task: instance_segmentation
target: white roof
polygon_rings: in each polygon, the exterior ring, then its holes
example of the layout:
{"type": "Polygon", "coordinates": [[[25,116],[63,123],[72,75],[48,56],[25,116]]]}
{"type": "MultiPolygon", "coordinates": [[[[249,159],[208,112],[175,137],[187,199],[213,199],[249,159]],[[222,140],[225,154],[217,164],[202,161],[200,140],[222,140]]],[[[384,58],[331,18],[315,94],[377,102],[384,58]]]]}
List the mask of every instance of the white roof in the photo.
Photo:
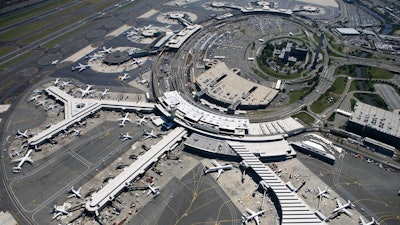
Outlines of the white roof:
{"type": "Polygon", "coordinates": [[[358,31],[353,28],[336,28],[336,29],[340,34],[347,35],[356,35],[361,34],[358,31]]]}

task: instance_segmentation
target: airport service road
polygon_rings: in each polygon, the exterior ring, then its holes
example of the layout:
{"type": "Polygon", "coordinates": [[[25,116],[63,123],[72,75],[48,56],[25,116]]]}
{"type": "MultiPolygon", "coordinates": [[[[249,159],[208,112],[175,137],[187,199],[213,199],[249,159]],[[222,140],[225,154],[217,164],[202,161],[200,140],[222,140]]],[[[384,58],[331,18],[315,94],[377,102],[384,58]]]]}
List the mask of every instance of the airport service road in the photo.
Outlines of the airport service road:
{"type": "Polygon", "coordinates": [[[213,176],[203,176],[203,165],[199,163],[194,169],[189,172],[181,179],[174,177],[162,190],[160,195],[154,200],[148,204],[136,215],[128,223],[129,225],[146,224],[171,224],[180,225],[193,224],[226,224],[238,225],[241,219],[241,214],[234,204],[224,192],[219,185],[213,176]]]}
{"type": "MultiPolygon", "coordinates": [[[[337,160],[334,166],[331,166],[318,160],[298,152],[297,158],[316,175],[326,183],[328,187],[338,193],[342,198],[351,200],[356,205],[355,209],[368,218],[372,216],[376,218],[379,222],[383,221],[382,225],[394,225],[399,224],[400,201],[397,195],[400,186],[399,171],[395,172],[389,172],[385,169],[380,167],[374,163],[368,163],[366,159],[357,158],[351,153],[347,153],[342,159],[336,156],[337,160]]],[[[352,218],[356,220],[358,218],[352,218]]]]}

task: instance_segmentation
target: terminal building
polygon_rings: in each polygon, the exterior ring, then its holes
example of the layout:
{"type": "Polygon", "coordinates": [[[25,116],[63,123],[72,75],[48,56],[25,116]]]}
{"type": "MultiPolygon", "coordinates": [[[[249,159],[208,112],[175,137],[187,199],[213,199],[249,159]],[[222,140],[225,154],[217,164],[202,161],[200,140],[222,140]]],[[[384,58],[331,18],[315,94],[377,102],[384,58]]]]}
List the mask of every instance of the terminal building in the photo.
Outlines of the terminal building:
{"type": "Polygon", "coordinates": [[[366,104],[359,102],[357,102],[347,124],[346,130],[360,135],[364,137],[368,137],[379,141],[384,143],[390,146],[393,146],[398,149],[400,148],[400,117],[399,113],[392,112],[366,104]]]}
{"type": "Polygon", "coordinates": [[[255,110],[267,107],[271,101],[275,98],[279,91],[250,81],[239,76],[241,70],[237,69],[229,69],[225,63],[214,59],[212,62],[207,64],[208,70],[196,78],[196,88],[198,89],[198,93],[196,94],[195,99],[205,98],[208,101],[223,107],[228,108],[228,112],[232,112],[237,109],[244,110],[255,110]]]}

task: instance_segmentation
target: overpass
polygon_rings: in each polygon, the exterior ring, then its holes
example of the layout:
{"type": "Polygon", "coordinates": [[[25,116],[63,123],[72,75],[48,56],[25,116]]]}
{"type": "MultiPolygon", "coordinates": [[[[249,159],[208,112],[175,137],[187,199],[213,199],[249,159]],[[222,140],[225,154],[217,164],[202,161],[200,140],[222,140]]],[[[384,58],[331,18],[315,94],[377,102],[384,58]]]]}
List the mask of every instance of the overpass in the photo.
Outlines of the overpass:
{"type": "Polygon", "coordinates": [[[124,187],[129,186],[131,181],[138,176],[144,173],[154,162],[158,161],[165,152],[171,150],[175,144],[181,140],[183,136],[185,136],[187,132],[183,127],[177,127],[162,139],[143,155],[141,156],[128,167],[125,168],[118,176],[113,179],[109,181],[110,182],[97,192],[92,195],[87,201],[85,207],[87,211],[93,212],[97,215],[99,214],[99,210],[105,206],[107,202],[111,201],[121,192],[124,187]]]}
{"type": "Polygon", "coordinates": [[[46,129],[34,136],[28,139],[28,144],[32,146],[39,145],[45,141],[53,137],[62,131],[67,129],[72,126],[76,123],[88,117],[99,110],[104,109],[116,109],[127,110],[146,111],[151,112],[154,108],[154,104],[150,103],[140,102],[132,102],[109,100],[89,99],[75,98],[61,90],[56,86],[52,86],[45,89],[46,93],[52,96],[57,100],[62,102],[64,106],[65,119],[50,127],[46,129]]]}

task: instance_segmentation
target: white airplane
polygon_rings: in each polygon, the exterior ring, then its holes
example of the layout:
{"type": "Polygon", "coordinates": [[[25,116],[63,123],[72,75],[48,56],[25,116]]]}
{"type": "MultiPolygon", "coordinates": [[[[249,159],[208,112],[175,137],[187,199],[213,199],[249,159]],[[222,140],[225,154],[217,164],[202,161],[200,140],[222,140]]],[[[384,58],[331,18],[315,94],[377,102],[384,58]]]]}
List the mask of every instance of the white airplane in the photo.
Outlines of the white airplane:
{"type": "Polygon", "coordinates": [[[107,94],[108,96],[109,89],[105,89],[101,94],[100,99],[102,99],[106,97],[107,94]]]}
{"type": "Polygon", "coordinates": [[[38,89],[36,89],[30,92],[33,94],[41,94],[42,92],[42,90],[38,89]]]}
{"type": "Polygon", "coordinates": [[[351,217],[353,215],[349,210],[348,212],[347,208],[350,208],[354,206],[350,200],[348,200],[348,202],[346,204],[342,205],[338,199],[336,199],[337,205],[337,206],[333,211],[333,213],[344,213],[351,217]]]}
{"type": "Polygon", "coordinates": [[[152,193],[154,198],[156,198],[160,193],[159,189],[161,188],[157,187],[154,187],[148,184],[145,185],[149,188],[149,190],[147,194],[148,196],[151,192],[152,193]]]}
{"type": "Polygon", "coordinates": [[[72,71],[77,70],[75,69],[79,69],[78,72],[80,72],[88,68],[90,68],[90,65],[84,64],[86,65],[79,63],[79,65],[77,66],[72,66],[72,71]]]}
{"type": "Polygon", "coordinates": [[[137,28],[133,26],[132,29],[133,29],[137,32],[140,33],[140,30],[137,28]]]}
{"type": "Polygon", "coordinates": [[[144,26],[144,29],[147,30],[151,28],[152,26],[152,24],[147,25],[149,26],[144,26]]]}
{"type": "Polygon", "coordinates": [[[54,214],[54,215],[52,219],[56,219],[60,216],[64,215],[68,215],[69,213],[66,208],[66,204],[65,203],[61,206],[56,206],[55,204],[53,208],[54,214]]]}
{"type": "Polygon", "coordinates": [[[59,78],[56,78],[56,79],[53,83],[56,87],[59,82],[60,81],[59,78]]]}
{"type": "Polygon", "coordinates": [[[159,136],[155,134],[154,135],[154,131],[152,129],[151,132],[147,132],[145,129],[144,132],[145,138],[143,139],[152,138],[156,138],[159,136]]]}
{"type": "Polygon", "coordinates": [[[63,89],[71,83],[71,81],[65,81],[67,82],[63,81],[63,83],[61,85],[61,89],[63,89]]]}
{"type": "Polygon", "coordinates": [[[138,34],[136,31],[127,31],[126,34],[127,38],[128,37],[134,36],[138,34]]]}
{"type": "Polygon", "coordinates": [[[136,124],[140,126],[141,125],[142,125],[147,122],[148,117],[146,116],[143,117],[139,119],[135,121],[137,121],[136,124]]]}
{"type": "Polygon", "coordinates": [[[124,126],[126,121],[130,121],[128,122],[132,121],[127,117],[129,116],[129,112],[127,113],[126,114],[123,118],[121,118],[117,120],[122,122],[118,125],[120,126],[122,126],[120,127],[124,126]]]}
{"type": "Polygon", "coordinates": [[[133,61],[131,65],[135,64],[139,67],[142,66],[143,62],[139,60],[138,60],[135,58],[133,58],[134,62],[133,61]]]}
{"type": "Polygon", "coordinates": [[[101,53],[105,53],[106,54],[111,53],[112,47],[108,48],[107,49],[104,45],[102,49],[104,49],[98,52],[101,53]]]}
{"type": "Polygon", "coordinates": [[[81,130],[72,129],[74,130],[71,132],[73,132],[73,136],[79,137],[81,134],[81,130]]]}
{"type": "Polygon", "coordinates": [[[123,81],[131,77],[129,75],[128,73],[124,73],[123,76],[118,76],[120,77],[120,81],[123,81]]]}
{"type": "Polygon", "coordinates": [[[27,133],[28,131],[29,130],[25,130],[25,132],[22,132],[19,130],[17,130],[16,138],[25,139],[23,138],[28,138],[31,136],[27,133]]]}
{"type": "Polygon", "coordinates": [[[204,169],[204,174],[206,174],[210,172],[218,172],[217,178],[215,179],[218,179],[221,174],[224,170],[231,169],[232,167],[232,165],[226,164],[228,165],[223,165],[219,164],[216,160],[212,160],[213,163],[215,167],[209,167],[205,166],[204,169]]]}
{"type": "Polygon", "coordinates": [[[374,217],[371,218],[373,219],[369,222],[365,222],[360,215],[360,224],[363,225],[374,225],[378,224],[374,217]]]}
{"type": "Polygon", "coordinates": [[[326,186],[324,190],[321,190],[318,186],[317,189],[318,187],[318,192],[317,196],[320,200],[321,201],[323,197],[328,198],[329,198],[329,195],[326,193],[328,193],[328,189],[326,186]]]}
{"type": "Polygon", "coordinates": [[[103,55],[99,55],[95,53],[92,55],[88,55],[89,59],[88,61],[97,60],[98,59],[102,59],[103,57],[103,55]]]}
{"type": "Polygon", "coordinates": [[[84,90],[80,88],[79,89],[81,92],[81,96],[82,98],[86,96],[86,95],[91,93],[92,92],[94,91],[90,89],[94,86],[92,85],[87,85],[87,88],[84,90]]]}
{"type": "Polygon", "coordinates": [[[53,65],[56,65],[59,61],[60,60],[54,60],[54,62],[53,60],[51,64],[53,65]]]}
{"type": "Polygon", "coordinates": [[[25,156],[17,159],[12,160],[11,162],[15,163],[18,162],[18,165],[12,168],[14,173],[17,173],[21,171],[22,167],[25,162],[28,162],[32,164],[33,162],[33,161],[30,156],[31,155],[33,150],[29,150],[25,156]]]}
{"type": "Polygon", "coordinates": [[[48,100],[44,100],[39,102],[35,105],[37,106],[35,107],[42,106],[46,103],[47,103],[48,100]]]}
{"type": "Polygon", "coordinates": [[[129,139],[129,140],[132,139],[132,135],[131,137],[128,132],[125,134],[125,135],[121,133],[120,135],[120,139],[122,139],[122,141],[125,141],[129,139]]]}
{"type": "Polygon", "coordinates": [[[39,94],[38,94],[34,96],[29,99],[28,98],[28,102],[35,101],[36,102],[41,95],[39,94]]]}
{"type": "Polygon", "coordinates": [[[174,2],[176,6],[180,6],[180,3],[175,0],[174,2]]]}
{"type": "Polygon", "coordinates": [[[70,190],[68,191],[71,193],[73,193],[69,196],[67,197],[70,198],[74,197],[79,198],[81,199],[82,197],[80,191],[81,191],[81,187],[77,190],[75,190],[73,186],[72,186],[70,190]]]}
{"type": "Polygon", "coordinates": [[[59,106],[59,105],[57,102],[56,104],[52,104],[46,107],[45,109],[46,111],[51,110],[59,106]]]}
{"type": "Polygon", "coordinates": [[[250,216],[246,216],[244,213],[242,216],[242,224],[247,224],[250,220],[254,220],[256,224],[257,225],[261,224],[260,223],[259,216],[263,214],[265,211],[266,210],[261,210],[257,212],[255,212],[247,208],[246,207],[246,211],[249,215],[250,216]]]}

